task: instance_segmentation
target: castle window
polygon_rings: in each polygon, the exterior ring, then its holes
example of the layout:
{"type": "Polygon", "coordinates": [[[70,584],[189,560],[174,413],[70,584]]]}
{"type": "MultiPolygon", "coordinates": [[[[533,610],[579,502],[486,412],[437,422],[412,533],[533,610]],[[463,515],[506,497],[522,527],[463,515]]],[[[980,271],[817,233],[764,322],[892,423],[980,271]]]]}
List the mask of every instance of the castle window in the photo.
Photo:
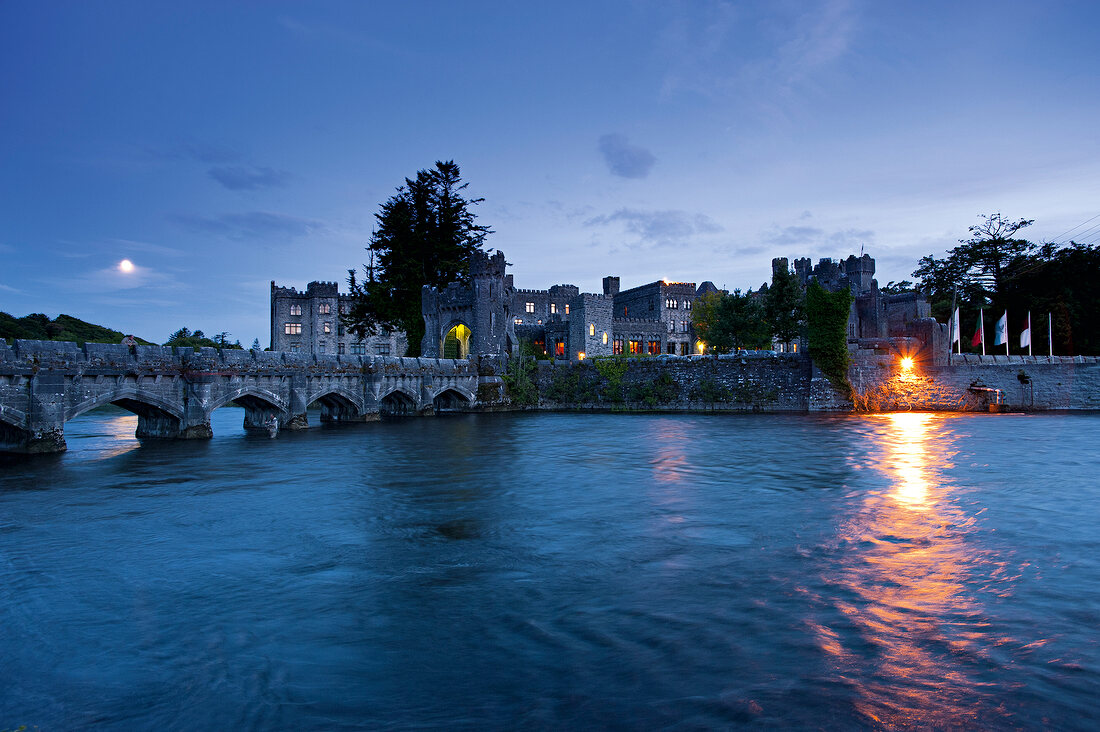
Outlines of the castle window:
{"type": "Polygon", "coordinates": [[[318,352],[323,354],[327,352],[327,347],[325,343],[320,343],[318,347],[318,352]]]}
{"type": "Polygon", "coordinates": [[[378,355],[383,355],[385,356],[390,355],[390,343],[379,343],[375,345],[375,353],[378,355]]]}
{"type": "Polygon", "coordinates": [[[653,355],[660,354],[660,341],[648,341],[648,353],[653,355]]]}
{"type": "Polygon", "coordinates": [[[693,307],[691,301],[685,300],[683,304],[684,308],[684,309],[689,310],[693,307]]]}
{"type": "Polygon", "coordinates": [[[555,303],[551,303],[550,306],[550,310],[551,314],[556,314],[557,312],[557,306],[555,303]]]}
{"type": "Polygon", "coordinates": [[[681,332],[684,333],[688,333],[689,331],[689,321],[682,321],[681,324],[681,332]]]}
{"type": "Polygon", "coordinates": [[[670,341],[667,345],[667,353],[675,355],[676,351],[676,344],[670,341]]]}
{"type": "Polygon", "coordinates": [[[330,304],[326,303],[319,304],[319,314],[331,314],[331,308],[330,304]]]}
{"type": "Polygon", "coordinates": [[[525,313],[535,313],[535,302],[525,302],[525,313]]]}
{"type": "Polygon", "coordinates": [[[289,313],[292,316],[300,316],[302,313],[302,309],[301,305],[295,304],[290,306],[289,313]]]}
{"type": "Polygon", "coordinates": [[[602,342],[605,346],[608,342],[608,334],[607,332],[603,332],[602,337],[602,342]]]}
{"type": "Polygon", "coordinates": [[[565,353],[565,345],[563,341],[557,339],[555,347],[555,357],[564,357],[565,353]]]}
{"type": "Polygon", "coordinates": [[[565,306],[565,311],[564,309],[565,314],[569,314],[570,310],[570,307],[567,303],[565,306]]]}
{"type": "Polygon", "coordinates": [[[590,323],[589,328],[589,336],[595,336],[595,325],[590,323]]]}
{"type": "Polygon", "coordinates": [[[629,340],[629,354],[638,354],[642,353],[642,341],[638,340],[629,340]]]}
{"type": "Polygon", "coordinates": [[[343,343],[339,343],[338,346],[338,355],[344,355],[345,353],[345,344],[343,343]]]}
{"type": "Polygon", "coordinates": [[[290,352],[295,353],[299,352],[300,350],[300,345],[298,344],[292,344],[290,347],[290,352]]]}
{"type": "Polygon", "coordinates": [[[522,318],[515,318],[514,320],[514,324],[518,325],[522,325],[524,323],[523,322],[522,318]]]}
{"type": "Polygon", "coordinates": [[[302,323],[295,323],[287,322],[284,326],[284,334],[291,335],[300,335],[302,332],[302,323]]]}
{"type": "Polygon", "coordinates": [[[331,322],[326,320],[323,324],[323,332],[327,334],[327,333],[331,333],[331,322]]]}
{"type": "Polygon", "coordinates": [[[344,315],[348,314],[350,310],[348,305],[345,303],[339,306],[339,310],[340,314],[344,315]]]}
{"type": "Polygon", "coordinates": [[[613,354],[618,355],[623,353],[623,339],[614,339],[613,344],[613,354]]]}
{"type": "Polygon", "coordinates": [[[350,351],[352,355],[366,355],[366,348],[365,344],[361,343],[355,343],[350,345],[350,351]]]}

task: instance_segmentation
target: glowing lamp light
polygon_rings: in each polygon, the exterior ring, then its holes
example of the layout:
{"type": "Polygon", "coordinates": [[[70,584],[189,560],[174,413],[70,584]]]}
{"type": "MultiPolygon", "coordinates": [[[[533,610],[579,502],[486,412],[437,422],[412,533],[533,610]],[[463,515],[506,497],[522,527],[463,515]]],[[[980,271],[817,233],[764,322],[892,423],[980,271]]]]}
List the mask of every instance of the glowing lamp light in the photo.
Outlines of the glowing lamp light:
{"type": "Polygon", "coordinates": [[[701,340],[696,343],[697,352],[701,354],[705,352],[706,344],[701,340]]]}
{"type": "Polygon", "coordinates": [[[584,352],[578,352],[577,354],[578,360],[584,360],[586,357],[586,353],[584,352]]]}
{"type": "Polygon", "coordinates": [[[913,370],[914,364],[914,358],[907,356],[901,358],[899,364],[903,372],[909,372],[913,370]]]}
{"type": "Polygon", "coordinates": [[[135,267],[133,263],[128,259],[124,259],[119,262],[118,268],[121,272],[126,273],[131,273],[135,267]]]}

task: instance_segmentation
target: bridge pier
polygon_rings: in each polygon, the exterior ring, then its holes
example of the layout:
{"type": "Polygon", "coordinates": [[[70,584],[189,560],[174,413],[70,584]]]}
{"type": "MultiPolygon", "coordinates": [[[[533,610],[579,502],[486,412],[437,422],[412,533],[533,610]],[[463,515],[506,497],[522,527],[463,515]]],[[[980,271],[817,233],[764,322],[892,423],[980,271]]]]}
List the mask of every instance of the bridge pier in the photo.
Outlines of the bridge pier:
{"type": "Polygon", "coordinates": [[[8,424],[0,422],[0,452],[6,452],[24,454],[45,454],[65,452],[67,446],[64,436],[63,425],[49,425],[30,430],[24,430],[8,424]]]}

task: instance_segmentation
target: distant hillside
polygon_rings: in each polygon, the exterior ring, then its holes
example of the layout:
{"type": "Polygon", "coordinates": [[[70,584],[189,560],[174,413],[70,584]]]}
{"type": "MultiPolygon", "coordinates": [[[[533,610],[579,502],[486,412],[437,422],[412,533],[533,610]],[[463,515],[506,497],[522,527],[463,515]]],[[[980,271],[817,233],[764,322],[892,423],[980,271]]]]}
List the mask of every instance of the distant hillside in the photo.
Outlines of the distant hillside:
{"type": "MultiPolygon", "coordinates": [[[[64,314],[52,320],[44,314],[39,313],[17,318],[5,312],[0,312],[0,338],[6,339],[9,343],[14,339],[70,341],[82,344],[87,342],[96,343],[119,343],[126,334],[64,314]]],[[[148,341],[134,337],[137,342],[144,345],[155,345],[148,341]]]]}

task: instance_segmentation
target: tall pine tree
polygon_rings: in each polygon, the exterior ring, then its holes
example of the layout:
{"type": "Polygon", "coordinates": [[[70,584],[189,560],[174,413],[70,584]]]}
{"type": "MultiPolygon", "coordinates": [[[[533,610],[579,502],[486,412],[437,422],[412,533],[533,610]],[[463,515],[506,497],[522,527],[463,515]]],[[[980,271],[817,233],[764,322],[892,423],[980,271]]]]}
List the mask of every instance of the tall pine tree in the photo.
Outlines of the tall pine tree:
{"type": "Polygon", "coordinates": [[[470,254],[482,250],[484,241],[492,229],[478,224],[471,208],[484,199],[466,199],[463,194],[468,184],[462,182],[459,166],[452,161],[437,161],[433,169],[418,171],[415,181],[407,178],[376,215],[377,226],[368,248],[371,258],[369,265],[364,265],[365,277],[357,278],[355,269],[349,270],[349,288],[353,303],[343,321],[346,328],[359,337],[369,336],[379,328],[404,330],[408,341],[408,355],[419,355],[424,326],[421,311],[421,292],[424,285],[442,287],[453,281],[467,281],[470,254]]]}

